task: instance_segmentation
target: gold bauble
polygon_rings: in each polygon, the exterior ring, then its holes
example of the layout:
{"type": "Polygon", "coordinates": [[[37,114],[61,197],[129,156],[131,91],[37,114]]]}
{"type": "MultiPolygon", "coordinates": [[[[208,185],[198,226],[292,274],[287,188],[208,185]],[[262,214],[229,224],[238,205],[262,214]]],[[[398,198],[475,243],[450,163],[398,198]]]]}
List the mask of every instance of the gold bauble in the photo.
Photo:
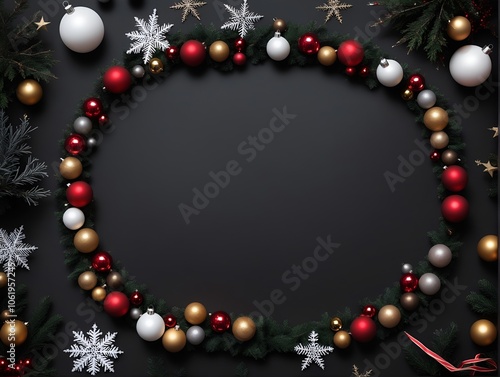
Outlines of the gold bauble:
{"type": "Polygon", "coordinates": [[[399,324],[401,319],[401,315],[400,311],[396,306],[392,305],[386,305],[379,309],[378,318],[379,322],[383,327],[390,328],[394,328],[399,324]]]}
{"type": "Polygon", "coordinates": [[[481,259],[488,262],[498,261],[498,236],[494,235],[486,235],[480,239],[477,245],[477,251],[481,259]]]}
{"type": "Polygon", "coordinates": [[[0,330],[0,339],[7,347],[12,343],[18,346],[24,343],[28,335],[28,330],[26,325],[24,322],[17,320],[9,320],[8,322],[4,323],[0,330]]]}
{"type": "Polygon", "coordinates": [[[471,31],[471,24],[469,20],[465,17],[461,16],[456,16],[449,21],[447,29],[447,33],[450,38],[456,41],[461,41],[466,39],[470,35],[471,31]]]}
{"type": "Polygon", "coordinates": [[[162,338],[162,342],[163,346],[167,351],[175,353],[181,351],[185,347],[186,343],[186,336],[183,330],[175,328],[169,328],[164,334],[162,338]]]}
{"type": "Polygon", "coordinates": [[[336,331],[334,332],[341,330],[343,326],[342,320],[338,317],[332,317],[330,321],[330,326],[331,330],[336,331]]]}
{"type": "Polygon", "coordinates": [[[430,137],[430,143],[433,148],[438,149],[443,149],[447,147],[449,143],[449,138],[446,132],[442,131],[437,131],[439,132],[433,132],[430,137]]]}
{"type": "Polygon", "coordinates": [[[99,237],[97,233],[93,229],[87,228],[83,228],[78,231],[75,235],[73,241],[75,248],[79,251],[83,253],[89,253],[94,251],[98,247],[99,241],[99,237]]]}
{"type": "Polygon", "coordinates": [[[73,157],[67,157],[60,162],[59,169],[60,173],[63,178],[70,180],[78,178],[82,174],[83,168],[81,161],[77,158],[73,157]]]}
{"type": "Polygon", "coordinates": [[[78,278],[78,284],[82,290],[90,290],[94,288],[97,284],[97,277],[95,273],[91,271],[87,271],[82,273],[81,273],[78,278]]]}
{"type": "Polygon", "coordinates": [[[8,281],[8,278],[5,272],[0,272],[0,288],[2,288],[6,286],[8,281]]]}
{"type": "Polygon", "coordinates": [[[338,348],[343,349],[347,348],[350,346],[351,342],[351,338],[350,334],[346,331],[345,330],[341,330],[337,332],[336,332],[333,338],[334,345],[338,348]]]}
{"type": "Polygon", "coordinates": [[[123,278],[120,273],[115,271],[111,271],[108,275],[106,279],[106,283],[110,288],[115,289],[120,289],[123,284],[123,278]]]}
{"type": "Polygon", "coordinates": [[[407,88],[401,94],[402,99],[406,101],[411,101],[409,100],[413,99],[414,95],[413,91],[411,89],[407,88]]]}
{"type": "Polygon", "coordinates": [[[107,292],[105,288],[103,287],[94,287],[91,294],[93,300],[100,302],[104,300],[107,294],[107,292]]]}
{"type": "Polygon", "coordinates": [[[496,340],[497,334],[497,330],[494,324],[490,321],[485,319],[481,319],[473,323],[470,329],[470,337],[474,343],[480,346],[488,346],[492,344],[496,340]]]}
{"type": "Polygon", "coordinates": [[[403,294],[400,299],[400,303],[403,308],[404,309],[408,311],[413,311],[417,309],[420,303],[420,301],[419,296],[412,292],[408,292],[403,294]]]}
{"type": "Polygon", "coordinates": [[[210,45],[209,52],[211,59],[219,63],[224,61],[229,57],[230,51],[228,44],[226,42],[218,40],[214,42],[210,45]]]}
{"type": "Polygon", "coordinates": [[[423,121],[425,125],[429,130],[434,131],[441,131],[447,126],[449,118],[448,117],[448,113],[443,108],[439,107],[432,107],[425,112],[423,121]]]}
{"type": "Polygon", "coordinates": [[[164,65],[161,59],[157,58],[152,58],[149,62],[149,68],[150,72],[154,74],[158,74],[162,72],[164,67],[164,65]]]}
{"type": "Polygon", "coordinates": [[[204,305],[200,303],[196,302],[193,302],[188,305],[185,309],[184,315],[187,322],[188,322],[193,325],[197,325],[200,324],[205,321],[205,320],[207,316],[207,311],[204,305]]]}
{"type": "Polygon", "coordinates": [[[321,64],[325,66],[330,66],[334,64],[336,60],[337,56],[337,54],[334,48],[329,46],[325,46],[321,47],[317,54],[317,58],[320,63],[321,64]]]}
{"type": "Polygon", "coordinates": [[[278,19],[274,19],[273,25],[273,29],[276,31],[284,32],[286,29],[286,23],[283,19],[277,18],[278,19]]]}
{"type": "Polygon", "coordinates": [[[3,323],[10,318],[11,313],[10,312],[7,308],[0,313],[0,319],[1,323],[3,323]]]}
{"type": "Polygon", "coordinates": [[[17,99],[22,103],[26,105],[33,105],[39,102],[43,95],[43,91],[41,85],[36,81],[31,79],[27,79],[20,82],[16,90],[17,99]]]}
{"type": "Polygon", "coordinates": [[[240,341],[243,342],[250,340],[253,338],[256,332],[256,326],[253,320],[249,317],[244,316],[236,319],[232,326],[232,332],[235,338],[240,341]]]}

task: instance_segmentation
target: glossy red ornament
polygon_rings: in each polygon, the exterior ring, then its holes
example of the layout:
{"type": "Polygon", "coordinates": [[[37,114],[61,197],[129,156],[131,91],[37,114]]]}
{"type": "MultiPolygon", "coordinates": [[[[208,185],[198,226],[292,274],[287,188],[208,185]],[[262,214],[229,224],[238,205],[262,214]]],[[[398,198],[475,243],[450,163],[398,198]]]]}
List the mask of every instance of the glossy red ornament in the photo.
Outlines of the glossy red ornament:
{"type": "Polygon", "coordinates": [[[441,211],[444,219],[450,222],[455,223],[465,220],[468,215],[469,211],[469,204],[467,200],[463,196],[455,194],[447,197],[443,200],[441,207],[441,211]]]}
{"type": "Polygon", "coordinates": [[[372,318],[376,315],[377,310],[375,307],[375,306],[369,304],[369,305],[364,306],[363,310],[362,311],[362,315],[372,318]]]}
{"type": "Polygon", "coordinates": [[[198,66],[205,61],[206,53],[206,49],[204,45],[200,42],[196,40],[188,40],[181,46],[180,51],[180,58],[182,62],[189,66],[194,67],[198,66]]]}
{"type": "Polygon", "coordinates": [[[346,75],[347,75],[351,77],[353,77],[356,73],[356,68],[352,67],[346,67],[345,71],[346,75]]]}
{"type": "Polygon", "coordinates": [[[84,101],[83,106],[83,111],[86,117],[93,119],[97,118],[102,114],[103,110],[103,106],[99,98],[89,98],[84,101]]]}
{"type": "Polygon", "coordinates": [[[227,313],[223,311],[217,311],[213,313],[212,314],[210,318],[210,325],[213,331],[217,332],[218,333],[222,333],[226,331],[230,328],[231,324],[231,319],[228,313],[227,313]]]}
{"type": "Polygon", "coordinates": [[[430,157],[431,161],[436,162],[438,162],[440,159],[441,155],[439,151],[433,151],[432,153],[431,151],[430,157]]]}
{"type": "Polygon", "coordinates": [[[103,127],[107,125],[108,124],[110,120],[108,115],[106,114],[101,114],[98,119],[99,126],[103,127]]]}
{"type": "Polygon", "coordinates": [[[132,304],[138,306],[142,304],[144,298],[142,294],[137,290],[136,290],[130,295],[129,299],[132,304]]]}
{"type": "Polygon", "coordinates": [[[425,80],[423,76],[419,74],[414,74],[409,77],[408,84],[408,88],[412,90],[414,92],[419,92],[425,89],[425,80]]]}
{"type": "Polygon", "coordinates": [[[242,66],[246,64],[246,59],[247,59],[245,54],[241,52],[238,52],[233,55],[233,63],[239,66],[242,66]]]}
{"type": "Polygon", "coordinates": [[[168,328],[172,328],[176,326],[177,322],[176,318],[175,316],[171,314],[168,314],[163,317],[163,318],[165,325],[168,328]]]}
{"type": "Polygon", "coordinates": [[[361,316],[356,318],[355,318],[351,324],[350,328],[350,332],[353,339],[359,342],[365,343],[370,341],[374,339],[376,335],[377,329],[375,321],[371,318],[366,316],[361,316]]]}
{"type": "Polygon", "coordinates": [[[113,317],[121,317],[128,313],[130,303],[128,297],[124,293],[117,291],[113,291],[108,294],[104,300],[103,306],[106,313],[113,317]]]}
{"type": "Polygon", "coordinates": [[[456,165],[452,165],[445,169],[442,175],[442,181],[443,185],[446,189],[450,191],[457,192],[464,190],[467,184],[468,180],[468,176],[466,170],[460,166],[456,165]]]}
{"type": "Polygon", "coordinates": [[[85,138],[81,135],[77,134],[70,134],[66,139],[64,145],[66,151],[70,154],[74,156],[78,155],[85,150],[86,144],[85,138]]]}
{"type": "Polygon", "coordinates": [[[241,37],[237,39],[236,39],[234,43],[234,46],[237,52],[241,52],[245,50],[246,46],[246,42],[243,37],[242,39],[241,37]]]}
{"type": "Polygon", "coordinates": [[[358,41],[354,40],[346,40],[340,44],[337,50],[337,57],[341,63],[349,67],[353,67],[356,66],[362,62],[364,57],[364,50],[362,45],[358,41]]]}
{"type": "Polygon", "coordinates": [[[93,191],[90,185],[83,181],[75,181],[69,185],[69,186],[66,190],[66,196],[68,201],[72,206],[80,208],[85,206],[89,204],[93,198],[93,191]]]}
{"type": "Polygon", "coordinates": [[[97,252],[92,258],[92,267],[95,271],[100,272],[108,272],[111,270],[112,264],[112,258],[110,254],[104,251],[100,251],[102,252],[97,252]]]}
{"type": "Polygon", "coordinates": [[[419,280],[417,276],[415,274],[411,273],[406,273],[401,276],[400,281],[400,285],[403,292],[413,292],[417,289],[419,280]]]}
{"type": "Polygon", "coordinates": [[[123,93],[129,89],[132,81],[131,76],[128,70],[121,66],[112,66],[104,73],[103,78],[103,83],[106,90],[112,93],[117,94],[123,93]]]}
{"type": "Polygon", "coordinates": [[[179,48],[176,46],[170,46],[165,50],[165,54],[168,59],[172,61],[177,59],[179,56],[179,48]]]}
{"type": "Polygon", "coordinates": [[[369,74],[369,68],[365,66],[363,67],[359,70],[359,75],[364,78],[366,78],[369,74]]]}
{"type": "Polygon", "coordinates": [[[298,48],[300,52],[305,54],[310,55],[316,54],[319,50],[321,46],[318,38],[316,34],[312,33],[304,33],[298,40],[298,48]]]}

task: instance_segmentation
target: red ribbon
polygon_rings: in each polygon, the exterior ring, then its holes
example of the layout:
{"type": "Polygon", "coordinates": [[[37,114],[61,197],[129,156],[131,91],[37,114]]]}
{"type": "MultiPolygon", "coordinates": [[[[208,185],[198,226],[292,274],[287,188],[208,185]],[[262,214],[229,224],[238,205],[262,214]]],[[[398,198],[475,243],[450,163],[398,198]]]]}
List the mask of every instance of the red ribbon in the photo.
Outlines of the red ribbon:
{"type": "Polygon", "coordinates": [[[472,371],[471,375],[473,375],[477,372],[492,372],[497,371],[497,365],[493,359],[481,357],[481,354],[477,354],[474,359],[468,359],[461,362],[458,367],[456,367],[434,352],[428,348],[418,340],[406,332],[405,333],[408,338],[423,351],[451,372],[468,371],[472,371]],[[491,368],[479,366],[474,364],[481,362],[485,362],[491,366],[491,368]]]}

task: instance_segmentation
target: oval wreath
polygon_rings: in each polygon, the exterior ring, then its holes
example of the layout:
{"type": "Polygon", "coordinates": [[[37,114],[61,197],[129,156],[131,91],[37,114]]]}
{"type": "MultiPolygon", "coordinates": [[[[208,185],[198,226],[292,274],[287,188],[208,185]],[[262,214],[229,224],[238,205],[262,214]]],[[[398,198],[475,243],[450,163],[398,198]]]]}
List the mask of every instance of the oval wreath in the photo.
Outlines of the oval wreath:
{"type": "MultiPolygon", "coordinates": [[[[101,303],[108,314],[115,317],[130,315],[140,337],[148,341],[161,341],[169,352],[187,351],[201,348],[207,352],[224,351],[234,356],[239,355],[260,359],[273,352],[294,352],[307,356],[302,363],[303,370],[312,362],[324,367],[321,355],[327,354],[333,345],[340,349],[348,348],[352,341],[367,342],[377,337],[382,340],[402,330],[411,316],[418,316],[417,307],[427,307],[433,295],[439,291],[442,280],[446,278],[448,271],[446,267],[457,254],[461,244],[452,226],[466,218],[468,210],[467,200],[458,193],[464,189],[468,177],[458,156],[463,150],[460,126],[454,122],[445,100],[436,90],[427,89],[423,75],[413,73],[385,55],[370,42],[361,44],[347,36],[329,33],[325,28],[312,25],[285,25],[284,20],[276,20],[272,26],[249,31],[244,38],[236,32],[200,26],[187,34],[175,34],[170,37],[170,46],[165,50],[156,50],[143,58],[136,49],[124,55],[124,64],[110,67],[98,81],[97,90],[79,106],[75,121],[68,127],[62,146],[61,176],[58,197],[59,218],[63,224],[62,242],[66,250],[65,261],[72,270],[70,279],[78,281],[79,286],[97,302],[101,303]],[[326,314],[320,320],[293,326],[262,317],[237,316],[220,311],[210,314],[202,303],[191,303],[185,308],[172,307],[150,294],[140,285],[106,252],[99,249],[99,236],[93,225],[95,205],[90,181],[90,165],[89,156],[96,141],[91,135],[93,129],[106,126],[110,120],[106,114],[117,95],[128,92],[136,85],[154,80],[154,76],[162,71],[170,73],[180,64],[195,66],[206,65],[222,71],[232,71],[247,62],[258,64],[270,58],[283,66],[331,65],[332,72],[342,72],[372,89],[380,84],[396,88],[422,128],[425,136],[435,149],[430,156],[436,178],[440,181],[437,194],[442,200],[440,227],[428,235],[432,247],[428,259],[414,266],[403,264],[401,276],[395,276],[396,282],[377,298],[361,301],[362,309],[353,313],[348,309],[333,316],[326,314]],[[317,345],[319,354],[309,354],[317,345]],[[287,41],[300,41],[290,45],[287,41]]],[[[451,346],[438,351],[445,357],[450,356],[451,346]]]]}

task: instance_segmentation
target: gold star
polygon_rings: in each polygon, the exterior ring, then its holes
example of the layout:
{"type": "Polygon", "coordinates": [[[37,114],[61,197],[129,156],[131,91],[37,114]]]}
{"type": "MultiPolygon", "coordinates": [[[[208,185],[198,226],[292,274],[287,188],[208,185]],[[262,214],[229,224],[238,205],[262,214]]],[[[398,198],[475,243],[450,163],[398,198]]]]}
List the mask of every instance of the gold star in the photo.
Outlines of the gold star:
{"type": "Polygon", "coordinates": [[[490,161],[487,161],[487,163],[484,163],[479,160],[476,160],[475,162],[478,166],[481,165],[485,167],[486,168],[482,171],[489,173],[492,178],[493,178],[494,172],[498,170],[498,168],[497,166],[493,166],[490,161]]]}
{"type": "Polygon", "coordinates": [[[495,132],[494,133],[493,138],[498,137],[499,133],[498,132],[498,126],[490,128],[487,129],[495,132]]]}
{"type": "Polygon", "coordinates": [[[342,23],[342,16],[340,12],[340,10],[344,10],[349,8],[353,6],[350,4],[345,3],[341,3],[340,0],[328,0],[328,3],[324,3],[323,5],[315,7],[318,10],[328,11],[325,21],[326,24],[334,15],[340,23],[342,23]]]}
{"type": "Polygon", "coordinates": [[[200,20],[200,16],[196,8],[206,5],[206,2],[191,0],[182,0],[182,2],[180,3],[176,3],[172,6],[170,8],[172,9],[183,10],[182,18],[182,22],[184,22],[189,14],[191,14],[199,20],[200,20]]]}
{"type": "Polygon", "coordinates": [[[42,16],[39,22],[33,22],[37,25],[37,29],[36,30],[42,29],[47,30],[46,26],[51,23],[46,21],[45,21],[43,16],[42,16]]]}

